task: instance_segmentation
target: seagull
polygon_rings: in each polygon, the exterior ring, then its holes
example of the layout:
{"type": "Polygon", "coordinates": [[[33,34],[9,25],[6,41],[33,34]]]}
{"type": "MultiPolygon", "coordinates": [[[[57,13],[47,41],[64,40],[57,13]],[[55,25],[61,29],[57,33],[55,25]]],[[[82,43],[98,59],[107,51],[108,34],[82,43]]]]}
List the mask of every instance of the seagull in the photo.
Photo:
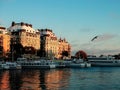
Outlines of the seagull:
{"type": "Polygon", "coordinates": [[[97,36],[96,36],[90,41],[93,41],[99,37],[97,36]]]}

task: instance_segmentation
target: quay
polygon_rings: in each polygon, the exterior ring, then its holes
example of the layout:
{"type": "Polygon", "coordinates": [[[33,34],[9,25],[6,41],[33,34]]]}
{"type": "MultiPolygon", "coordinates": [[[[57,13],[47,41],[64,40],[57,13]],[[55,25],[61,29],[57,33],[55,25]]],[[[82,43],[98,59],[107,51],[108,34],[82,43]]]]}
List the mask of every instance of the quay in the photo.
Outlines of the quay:
{"type": "Polygon", "coordinates": [[[51,69],[55,68],[53,69],[58,68],[80,68],[91,67],[91,64],[86,62],[80,61],[66,60],[46,60],[42,59],[38,60],[31,60],[29,61],[25,58],[18,58],[16,62],[5,62],[0,64],[0,68],[2,69],[51,69]],[[18,67],[19,65],[19,68],[18,67]]]}
{"type": "Polygon", "coordinates": [[[113,58],[109,57],[88,57],[88,59],[89,60],[85,61],[82,59],[63,60],[50,60],[42,59],[34,60],[36,59],[32,60],[28,60],[25,58],[18,58],[16,62],[0,62],[0,69],[48,69],[63,68],[82,68],[97,67],[120,67],[120,60],[117,60],[113,58]]]}

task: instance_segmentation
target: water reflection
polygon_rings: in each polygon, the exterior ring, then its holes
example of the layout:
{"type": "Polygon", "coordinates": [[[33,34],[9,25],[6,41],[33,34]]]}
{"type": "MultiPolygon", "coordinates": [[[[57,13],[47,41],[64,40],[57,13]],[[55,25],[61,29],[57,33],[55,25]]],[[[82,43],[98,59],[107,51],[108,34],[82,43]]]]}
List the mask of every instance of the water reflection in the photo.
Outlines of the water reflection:
{"type": "Polygon", "coordinates": [[[10,88],[9,83],[9,71],[5,71],[4,73],[0,73],[0,90],[5,89],[11,90],[8,88],[10,88]]]}
{"type": "Polygon", "coordinates": [[[68,83],[69,77],[70,76],[69,69],[65,70],[66,71],[59,69],[54,69],[52,70],[12,70],[8,71],[10,70],[2,71],[0,73],[0,90],[46,90],[50,89],[49,90],[53,89],[57,90],[61,87],[65,87],[68,83]]]}
{"type": "Polygon", "coordinates": [[[22,72],[22,76],[21,80],[22,84],[20,90],[26,90],[24,89],[31,90],[29,89],[35,90],[39,90],[39,85],[40,81],[39,78],[40,72],[37,70],[25,70],[23,71],[22,72]]]}
{"type": "Polygon", "coordinates": [[[18,69],[17,73],[15,70],[10,71],[8,70],[4,71],[1,71],[0,76],[0,90],[19,90],[20,84],[21,84],[20,81],[20,73],[18,69]]]}
{"type": "Polygon", "coordinates": [[[60,69],[42,70],[10,70],[0,71],[0,90],[120,90],[120,84],[119,86],[120,76],[119,78],[120,73],[120,69],[119,67],[117,68],[91,68],[73,69],[60,69]]]}
{"type": "Polygon", "coordinates": [[[56,90],[61,88],[62,87],[66,87],[68,85],[70,74],[70,72],[67,68],[66,70],[62,71],[64,70],[58,70],[47,72],[49,73],[45,75],[46,81],[45,79],[46,83],[47,89],[51,89],[50,90],[54,88],[56,90]]]}

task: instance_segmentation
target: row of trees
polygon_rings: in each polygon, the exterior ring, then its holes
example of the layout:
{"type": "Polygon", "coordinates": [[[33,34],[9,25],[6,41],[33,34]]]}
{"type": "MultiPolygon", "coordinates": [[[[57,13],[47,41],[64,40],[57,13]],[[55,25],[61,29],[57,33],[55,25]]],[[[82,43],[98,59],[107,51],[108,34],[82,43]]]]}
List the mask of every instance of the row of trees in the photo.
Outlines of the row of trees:
{"type": "Polygon", "coordinates": [[[39,53],[34,47],[31,47],[31,46],[25,46],[24,48],[21,43],[12,44],[10,45],[10,51],[11,53],[9,54],[10,59],[13,58],[15,61],[18,57],[22,57],[23,54],[31,54],[31,55],[37,54],[38,56],[39,54],[36,53],[39,53]],[[14,57],[14,58],[13,58],[14,57]]]}
{"type": "MultiPolygon", "coordinates": [[[[87,60],[87,56],[88,56],[84,51],[80,50],[77,52],[76,51],[75,58],[79,59],[80,58],[86,60],[87,60]]],[[[107,56],[111,56],[115,58],[116,59],[120,59],[120,53],[118,54],[113,55],[109,55],[107,56]]],[[[101,55],[98,57],[103,57],[105,55],[101,55]]],[[[93,57],[97,57],[95,56],[93,55],[93,57]]]]}
{"type": "MultiPolygon", "coordinates": [[[[23,47],[21,43],[17,43],[15,44],[11,44],[10,47],[10,52],[11,52],[8,57],[9,57],[10,60],[13,60],[11,59],[15,60],[19,57],[22,57],[23,54],[27,54],[36,55],[40,57],[45,57],[46,56],[46,52],[41,50],[36,50],[34,47],[28,46],[23,47]],[[43,56],[43,54],[44,54],[44,55],[43,56]]],[[[67,57],[68,57],[69,54],[68,51],[64,51],[60,54],[62,54],[62,57],[60,58],[67,57]]]]}

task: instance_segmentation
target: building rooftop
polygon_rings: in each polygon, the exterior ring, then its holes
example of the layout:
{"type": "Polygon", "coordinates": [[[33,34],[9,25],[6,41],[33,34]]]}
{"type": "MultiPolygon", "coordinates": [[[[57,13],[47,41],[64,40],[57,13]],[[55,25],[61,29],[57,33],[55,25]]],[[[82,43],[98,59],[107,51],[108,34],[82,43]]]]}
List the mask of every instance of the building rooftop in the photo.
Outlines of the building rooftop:
{"type": "Polygon", "coordinates": [[[8,30],[12,32],[20,30],[25,30],[27,32],[34,33],[39,32],[39,31],[32,28],[32,24],[24,23],[25,22],[18,23],[12,22],[11,27],[8,28],[8,30]]]}

